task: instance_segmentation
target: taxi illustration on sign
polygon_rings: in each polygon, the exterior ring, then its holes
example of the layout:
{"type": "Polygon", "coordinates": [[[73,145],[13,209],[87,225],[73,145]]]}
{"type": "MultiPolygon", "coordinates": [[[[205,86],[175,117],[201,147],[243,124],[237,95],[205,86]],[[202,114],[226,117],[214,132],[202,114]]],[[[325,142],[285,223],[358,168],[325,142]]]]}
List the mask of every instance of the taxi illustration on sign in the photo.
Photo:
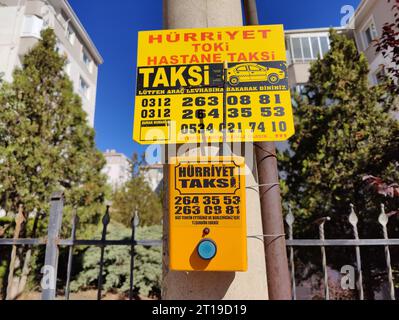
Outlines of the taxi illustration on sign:
{"type": "Polygon", "coordinates": [[[272,84],[276,84],[282,80],[286,79],[286,73],[284,70],[277,68],[271,68],[263,66],[258,64],[252,63],[244,63],[231,68],[228,71],[228,81],[231,85],[235,86],[241,83],[250,82],[268,82],[272,84]]]}

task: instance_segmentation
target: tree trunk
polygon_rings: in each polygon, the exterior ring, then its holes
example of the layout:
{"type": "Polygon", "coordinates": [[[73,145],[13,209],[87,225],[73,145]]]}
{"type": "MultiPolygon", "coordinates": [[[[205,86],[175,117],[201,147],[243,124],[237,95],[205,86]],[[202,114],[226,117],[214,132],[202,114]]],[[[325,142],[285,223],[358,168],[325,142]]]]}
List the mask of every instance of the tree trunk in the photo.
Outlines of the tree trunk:
{"type": "MultiPolygon", "coordinates": [[[[20,296],[24,292],[27,282],[30,271],[30,264],[32,256],[32,247],[30,246],[27,251],[25,256],[24,263],[20,280],[19,281],[16,296],[16,298],[20,296]]],[[[36,233],[40,216],[39,210],[38,212],[37,210],[35,217],[34,223],[31,236],[32,239],[36,238],[36,233]]]]}
{"type": "MultiPolygon", "coordinates": [[[[18,268],[20,264],[20,260],[17,256],[17,246],[13,245],[12,250],[10,261],[8,278],[7,285],[7,291],[6,300],[13,300],[15,297],[15,290],[16,292],[15,286],[17,281],[14,276],[14,271],[18,268]]],[[[25,221],[25,217],[23,213],[23,209],[22,204],[19,208],[19,210],[18,214],[16,218],[16,224],[14,232],[14,240],[18,239],[21,231],[22,225],[25,221]]],[[[19,284],[19,279],[18,282],[19,284]]]]}
{"type": "Polygon", "coordinates": [[[32,253],[32,248],[29,248],[25,256],[23,268],[20,280],[19,279],[18,287],[16,293],[16,297],[18,297],[24,292],[29,274],[30,272],[30,264],[32,253]]]}

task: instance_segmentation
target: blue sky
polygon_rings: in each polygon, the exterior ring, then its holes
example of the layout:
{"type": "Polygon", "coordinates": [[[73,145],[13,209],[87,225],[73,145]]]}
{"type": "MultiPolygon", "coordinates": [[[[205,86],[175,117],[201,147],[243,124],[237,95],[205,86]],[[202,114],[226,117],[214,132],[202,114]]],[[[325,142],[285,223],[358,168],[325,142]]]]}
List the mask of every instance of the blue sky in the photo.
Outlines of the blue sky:
{"type": "MultiPolygon", "coordinates": [[[[162,29],[162,0],[113,0],[111,6],[109,1],[101,0],[68,0],[74,9],[102,55],[105,62],[100,68],[99,75],[95,124],[97,145],[100,150],[113,149],[130,156],[135,152],[143,153],[146,148],[133,142],[132,137],[134,105],[136,59],[137,51],[137,32],[141,30],[157,30],[162,29]]],[[[341,8],[345,5],[357,6],[361,0],[330,0],[326,1],[316,0],[257,0],[260,24],[284,24],[286,29],[312,28],[319,27],[339,26],[342,17],[341,8]]]]}

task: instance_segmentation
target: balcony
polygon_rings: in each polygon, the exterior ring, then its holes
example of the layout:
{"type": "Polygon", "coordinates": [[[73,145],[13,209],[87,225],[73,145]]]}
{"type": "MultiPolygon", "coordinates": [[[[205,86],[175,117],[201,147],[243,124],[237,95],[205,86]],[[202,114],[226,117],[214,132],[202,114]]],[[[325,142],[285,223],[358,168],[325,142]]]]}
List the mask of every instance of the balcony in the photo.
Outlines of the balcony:
{"type": "Polygon", "coordinates": [[[43,28],[43,19],[38,17],[34,15],[26,15],[24,18],[23,25],[21,33],[21,37],[32,37],[38,39],[40,39],[41,35],[41,32],[43,28]]]}

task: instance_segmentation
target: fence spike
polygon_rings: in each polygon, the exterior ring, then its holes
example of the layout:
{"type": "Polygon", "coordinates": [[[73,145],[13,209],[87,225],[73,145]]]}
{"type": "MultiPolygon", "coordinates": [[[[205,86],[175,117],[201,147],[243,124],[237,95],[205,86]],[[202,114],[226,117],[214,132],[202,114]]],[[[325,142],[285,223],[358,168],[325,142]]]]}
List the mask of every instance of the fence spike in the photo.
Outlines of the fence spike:
{"type": "MultiPolygon", "coordinates": [[[[395,289],[393,275],[393,271],[391,261],[391,257],[389,245],[386,245],[384,249],[385,253],[387,267],[388,275],[388,280],[390,288],[390,296],[391,300],[395,300],[395,289]]],[[[384,239],[387,240],[389,239],[388,230],[387,226],[389,221],[389,217],[386,213],[384,204],[381,204],[381,213],[379,217],[379,222],[382,226],[383,231],[384,239]]]]}
{"type": "MultiPolygon", "coordinates": [[[[358,279],[357,283],[359,292],[359,296],[360,300],[364,300],[363,278],[362,266],[361,255],[360,247],[355,245],[356,259],[358,275],[358,279]]],[[[360,240],[358,229],[357,224],[358,226],[358,217],[355,211],[354,205],[352,204],[350,205],[351,209],[351,213],[349,216],[349,221],[353,228],[354,236],[355,240],[360,240]]]]}
{"type": "Polygon", "coordinates": [[[134,216],[132,220],[132,224],[137,228],[139,226],[140,222],[140,217],[138,211],[139,210],[135,210],[134,216]]]}
{"type": "Polygon", "coordinates": [[[290,204],[289,208],[289,212],[286,216],[285,220],[287,224],[291,227],[295,221],[295,218],[292,212],[292,209],[290,204]]]}
{"type": "MultiPolygon", "coordinates": [[[[325,246],[324,245],[319,248],[321,249],[322,263],[324,278],[325,296],[325,300],[330,300],[329,286],[328,277],[328,270],[326,252],[325,246]]],[[[325,228],[325,223],[331,221],[331,218],[329,216],[318,219],[315,223],[319,225],[319,234],[320,240],[325,241],[325,231],[324,226],[325,228]]]]}
{"type": "Polygon", "coordinates": [[[313,223],[318,225],[321,226],[321,224],[324,228],[325,223],[330,221],[332,220],[331,217],[327,216],[328,217],[324,217],[320,218],[313,222],[313,223]]]}
{"type": "Polygon", "coordinates": [[[353,204],[349,205],[351,206],[351,212],[349,216],[349,220],[350,224],[354,227],[356,227],[359,221],[358,217],[355,211],[354,205],[353,204]]]}
{"type": "Polygon", "coordinates": [[[110,216],[109,212],[110,210],[110,206],[107,206],[106,212],[104,216],[103,215],[102,223],[105,227],[106,226],[110,223],[110,216]]]}
{"type": "Polygon", "coordinates": [[[389,221],[389,219],[387,215],[386,214],[385,209],[385,205],[383,204],[381,204],[381,213],[378,220],[380,224],[384,227],[386,227],[389,221]]]}
{"type": "Polygon", "coordinates": [[[106,247],[105,243],[107,234],[107,227],[110,222],[110,215],[109,213],[110,209],[110,205],[108,204],[107,203],[106,212],[102,220],[103,226],[101,241],[102,242],[100,256],[100,260],[99,265],[100,263],[100,268],[98,278],[98,285],[97,300],[101,301],[102,293],[103,275],[104,261],[105,247],[106,247]]]}
{"type": "Polygon", "coordinates": [[[80,222],[80,219],[78,215],[76,214],[73,219],[73,223],[77,228],[80,222]]]}

